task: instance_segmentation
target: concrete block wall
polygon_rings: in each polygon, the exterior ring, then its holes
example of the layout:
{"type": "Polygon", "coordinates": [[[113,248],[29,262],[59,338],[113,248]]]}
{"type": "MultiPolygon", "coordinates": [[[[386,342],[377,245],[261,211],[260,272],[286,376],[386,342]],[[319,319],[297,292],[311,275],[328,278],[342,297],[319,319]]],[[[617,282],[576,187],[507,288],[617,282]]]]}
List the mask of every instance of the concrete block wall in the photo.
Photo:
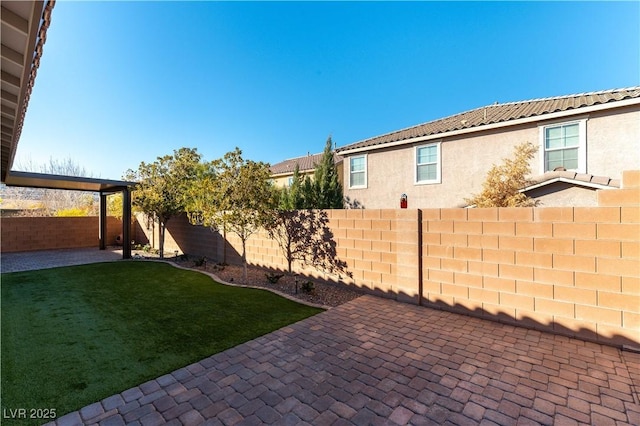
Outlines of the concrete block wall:
{"type": "MultiPolygon", "coordinates": [[[[218,252],[222,246],[222,237],[216,232],[204,227],[191,225],[188,220],[186,214],[184,214],[170,219],[167,223],[164,248],[166,257],[173,257],[176,250],[180,255],[185,253],[196,256],[202,256],[215,259],[219,256],[218,252]]],[[[134,215],[135,219],[135,223],[132,227],[133,240],[138,244],[148,244],[155,248],[159,248],[159,224],[148,222],[143,214],[139,213],[134,215]]]]}
{"type": "Polygon", "coordinates": [[[624,171],[622,174],[622,188],[618,190],[602,191],[598,191],[598,206],[640,206],[640,170],[633,170],[631,171],[624,171]]]}
{"type": "Polygon", "coordinates": [[[418,210],[327,210],[330,220],[329,224],[337,243],[337,253],[339,258],[347,263],[348,269],[353,275],[351,282],[374,292],[391,295],[401,300],[417,302],[419,297],[417,285],[418,275],[417,265],[419,254],[418,210]]]}
{"type": "Polygon", "coordinates": [[[423,211],[422,290],[425,304],[556,332],[592,340],[621,344],[640,344],[640,263],[639,259],[640,211],[639,207],[598,207],[594,208],[537,208],[441,209],[423,211]]]}
{"type": "MultiPolygon", "coordinates": [[[[337,255],[339,259],[346,262],[352,277],[340,277],[305,268],[301,265],[295,263],[293,271],[322,279],[338,281],[363,287],[371,292],[417,303],[419,299],[418,286],[418,271],[417,266],[419,253],[418,210],[326,210],[333,236],[337,246],[337,255]]],[[[286,270],[287,263],[278,244],[269,238],[265,231],[260,231],[250,237],[246,244],[247,261],[252,264],[286,270]]],[[[227,263],[239,263],[241,259],[242,247],[240,239],[228,231],[226,238],[228,244],[227,263]]]]}
{"type": "MultiPolygon", "coordinates": [[[[99,219],[96,215],[88,217],[6,217],[1,219],[1,235],[0,246],[3,253],[27,251],[46,250],[68,248],[99,247],[99,219]]],[[[107,217],[107,245],[115,244],[117,235],[122,233],[122,221],[114,217],[107,217]]]]}
{"type": "MultiPolygon", "coordinates": [[[[610,344],[640,346],[640,202],[640,172],[624,172],[622,190],[601,190],[598,195],[601,207],[583,207],[390,210],[326,210],[336,244],[338,257],[347,263],[351,278],[330,276],[295,265],[296,272],[355,285],[377,294],[402,300],[610,344]]],[[[241,243],[237,236],[227,232],[226,241],[219,235],[201,227],[192,227],[183,219],[172,219],[177,230],[182,228],[183,238],[167,237],[180,250],[191,254],[184,246],[211,237],[219,244],[201,244],[201,254],[220,262],[225,247],[227,263],[240,263],[241,243]]],[[[247,240],[247,261],[252,264],[286,270],[286,262],[277,244],[262,230],[247,240]]]]}

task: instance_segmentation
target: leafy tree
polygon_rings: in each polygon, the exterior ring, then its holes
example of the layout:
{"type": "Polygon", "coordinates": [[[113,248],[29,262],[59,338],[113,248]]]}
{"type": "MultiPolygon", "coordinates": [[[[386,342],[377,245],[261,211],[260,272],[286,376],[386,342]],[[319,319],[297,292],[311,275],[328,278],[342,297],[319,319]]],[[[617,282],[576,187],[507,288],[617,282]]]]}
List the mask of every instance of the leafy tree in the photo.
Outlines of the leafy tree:
{"type": "Polygon", "coordinates": [[[465,200],[467,204],[482,208],[485,207],[528,207],[536,205],[536,201],[519,191],[529,183],[526,176],[530,174],[530,169],[529,162],[533,157],[537,150],[536,146],[528,142],[516,146],[514,150],[514,154],[512,159],[503,159],[502,165],[494,165],[489,171],[480,193],[473,195],[473,197],[465,200]]]}
{"type": "Polygon", "coordinates": [[[307,175],[301,182],[302,202],[302,209],[310,209],[319,208],[317,202],[316,192],[311,178],[307,175]]]}
{"type": "Polygon", "coordinates": [[[137,207],[151,218],[159,222],[159,249],[160,257],[164,258],[164,243],[167,223],[171,218],[185,211],[186,190],[195,177],[201,156],[195,148],[182,148],[174,151],[174,155],[159,156],[155,162],[148,164],[144,162],[140,164],[137,172],[129,170],[126,175],[127,180],[137,181],[138,185],[132,196],[132,204],[137,207]]]}
{"type": "Polygon", "coordinates": [[[325,211],[309,209],[305,210],[282,210],[275,212],[273,219],[267,223],[267,229],[269,236],[277,242],[287,260],[288,272],[292,273],[292,265],[294,261],[300,261],[303,265],[312,266],[320,270],[331,273],[346,273],[347,266],[345,262],[339,260],[337,256],[336,245],[333,234],[328,225],[328,217],[325,211]]]}
{"type": "Polygon", "coordinates": [[[291,209],[339,209],[344,208],[343,188],[339,181],[337,169],[335,165],[331,137],[329,137],[326,143],[324,152],[321,160],[316,166],[314,172],[313,179],[309,176],[302,177],[299,172],[299,166],[296,165],[291,186],[281,190],[281,198],[279,207],[286,210],[291,209]]]}
{"type": "Polygon", "coordinates": [[[270,180],[269,164],[243,159],[241,149],[237,148],[218,159],[201,167],[198,177],[190,189],[188,207],[190,222],[207,226],[213,229],[233,232],[240,238],[242,245],[242,258],[245,279],[247,274],[246,251],[246,243],[249,237],[259,230],[269,219],[276,203],[272,186],[270,180]]]}
{"type": "Polygon", "coordinates": [[[343,192],[335,165],[331,137],[328,137],[320,164],[316,165],[313,181],[308,175],[304,179],[300,176],[298,164],[294,170],[292,185],[288,188],[283,188],[280,195],[279,209],[271,220],[265,224],[270,237],[276,241],[287,260],[288,272],[292,273],[292,263],[298,261],[305,265],[330,273],[346,273],[346,263],[338,259],[333,234],[328,226],[328,215],[321,209],[344,208],[343,192]]]}
{"type": "Polygon", "coordinates": [[[123,219],[123,196],[121,192],[116,193],[108,195],[107,198],[107,215],[116,217],[119,219],[123,219]]]}
{"type": "Polygon", "coordinates": [[[316,167],[314,173],[313,185],[314,201],[314,208],[323,209],[340,209],[344,208],[343,188],[338,178],[338,173],[334,162],[333,143],[330,136],[326,142],[325,147],[321,161],[316,167]]]}
{"type": "Polygon", "coordinates": [[[303,181],[300,175],[299,166],[297,163],[294,170],[291,186],[287,187],[281,189],[279,204],[279,208],[283,210],[293,210],[305,208],[305,203],[303,191],[303,181]]]}

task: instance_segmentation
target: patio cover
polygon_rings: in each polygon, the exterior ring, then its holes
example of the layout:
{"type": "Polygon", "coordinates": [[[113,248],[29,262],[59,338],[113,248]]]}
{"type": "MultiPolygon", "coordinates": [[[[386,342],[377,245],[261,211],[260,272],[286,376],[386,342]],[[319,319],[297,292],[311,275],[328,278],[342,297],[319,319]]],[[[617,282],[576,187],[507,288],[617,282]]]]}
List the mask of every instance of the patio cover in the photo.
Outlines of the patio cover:
{"type": "Polygon", "coordinates": [[[131,191],[136,183],[122,181],[31,173],[11,171],[26,113],[40,63],[55,0],[39,1],[2,1],[0,6],[1,36],[1,134],[0,181],[9,186],[13,186],[88,191],[100,193],[100,249],[106,248],[106,195],[118,192],[123,192],[123,258],[131,258],[130,224],[131,220],[131,191]]]}
{"type": "Polygon", "coordinates": [[[107,208],[106,197],[111,194],[123,192],[123,225],[122,229],[123,243],[123,259],[131,258],[131,192],[135,186],[136,182],[69,176],[13,171],[9,171],[4,182],[8,186],[55,189],[96,192],[100,194],[99,239],[99,248],[103,251],[106,247],[107,208]]]}

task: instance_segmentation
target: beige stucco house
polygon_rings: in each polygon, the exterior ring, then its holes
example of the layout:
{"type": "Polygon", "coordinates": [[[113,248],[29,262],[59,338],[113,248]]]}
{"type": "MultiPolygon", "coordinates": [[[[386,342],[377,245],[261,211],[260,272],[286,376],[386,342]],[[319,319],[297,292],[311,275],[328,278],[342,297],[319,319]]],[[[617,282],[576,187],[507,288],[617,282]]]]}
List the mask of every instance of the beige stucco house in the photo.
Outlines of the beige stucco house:
{"type": "Polygon", "coordinates": [[[531,186],[522,190],[539,201],[541,206],[582,206],[597,205],[596,191],[617,188],[623,170],[640,169],[640,87],[629,88],[490,105],[368,139],[339,148],[337,152],[344,157],[344,180],[345,196],[357,201],[366,208],[386,208],[400,205],[400,197],[406,193],[408,208],[441,208],[465,206],[464,199],[479,191],[489,169],[512,155],[515,146],[524,142],[532,142],[540,148],[531,162],[531,186]]]}
{"type": "MultiPolygon", "coordinates": [[[[320,163],[324,153],[320,153],[316,154],[308,154],[304,156],[288,159],[270,166],[271,176],[275,185],[279,187],[289,187],[293,181],[294,172],[296,165],[298,165],[300,177],[303,179],[307,176],[313,179],[313,175],[315,170],[316,165],[320,163]]],[[[343,163],[342,156],[334,155],[334,162],[337,168],[339,178],[342,179],[343,174],[342,167],[343,163]]]]}

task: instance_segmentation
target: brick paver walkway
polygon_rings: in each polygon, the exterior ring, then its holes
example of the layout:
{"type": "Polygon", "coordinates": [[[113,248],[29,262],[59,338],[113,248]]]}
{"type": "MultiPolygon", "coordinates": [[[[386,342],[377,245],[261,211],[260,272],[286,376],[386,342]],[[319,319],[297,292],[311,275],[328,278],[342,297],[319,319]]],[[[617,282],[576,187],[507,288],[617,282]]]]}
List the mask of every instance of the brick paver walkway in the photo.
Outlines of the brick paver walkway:
{"type": "Polygon", "coordinates": [[[406,304],[371,296],[364,296],[351,302],[241,345],[88,406],[57,420],[56,425],[87,424],[113,425],[128,424],[208,424],[217,425],[252,424],[327,425],[354,424],[509,425],[548,424],[575,425],[579,424],[608,425],[640,424],[638,356],[615,348],[406,304]]]}
{"type": "Polygon", "coordinates": [[[96,248],[86,248],[82,249],[69,249],[47,250],[27,252],[9,253],[2,253],[0,257],[0,269],[2,273],[32,270],[75,265],[100,262],[113,261],[122,259],[122,249],[110,248],[103,250],[96,248]]]}

